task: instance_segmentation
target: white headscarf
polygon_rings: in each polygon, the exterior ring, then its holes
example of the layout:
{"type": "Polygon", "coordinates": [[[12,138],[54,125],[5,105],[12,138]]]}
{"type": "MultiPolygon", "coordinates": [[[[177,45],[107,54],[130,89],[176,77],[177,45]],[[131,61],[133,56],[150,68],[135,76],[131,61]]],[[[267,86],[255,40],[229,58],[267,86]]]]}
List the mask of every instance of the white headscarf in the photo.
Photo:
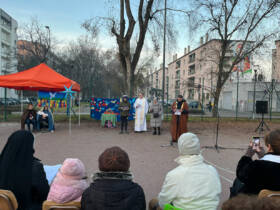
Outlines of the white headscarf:
{"type": "Polygon", "coordinates": [[[183,134],[179,137],[178,144],[179,153],[181,156],[190,155],[196,155],[200,154],[200,143],[198,138],[195,134],[188,132],[183,134]]]}

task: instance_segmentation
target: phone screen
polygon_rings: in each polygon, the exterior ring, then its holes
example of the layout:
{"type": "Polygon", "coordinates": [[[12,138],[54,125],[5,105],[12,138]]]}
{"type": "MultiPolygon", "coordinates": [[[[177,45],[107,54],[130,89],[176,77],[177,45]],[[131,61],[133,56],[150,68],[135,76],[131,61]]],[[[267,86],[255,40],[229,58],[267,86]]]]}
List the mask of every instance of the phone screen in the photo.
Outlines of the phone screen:
{"type": "Polygon", "coordinates": [[[259,145],[260,143],[260,137],[253,137],[253,141],[255,145],[259,145]]]}

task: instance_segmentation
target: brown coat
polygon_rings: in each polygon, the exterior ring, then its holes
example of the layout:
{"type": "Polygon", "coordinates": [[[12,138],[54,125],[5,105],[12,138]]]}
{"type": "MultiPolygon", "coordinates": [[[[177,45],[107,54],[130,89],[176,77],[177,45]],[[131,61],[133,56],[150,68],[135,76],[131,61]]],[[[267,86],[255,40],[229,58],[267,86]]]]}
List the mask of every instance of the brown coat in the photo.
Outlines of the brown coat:
{"type": "Polygon", "coordinates": [[[186,102],[184,101],[183,100],[183,105],[180,107],[178,107],[179,108],[182,110],[181,115],[175,115],[173,110],[176,109],[177,109],[177,102],[176,100],[172,105],[172,111],[171,128],[171,132],[172,140],[173,142],[177,142],[180,135],[187,132],[188,111],[188,106],[186,102]]]}
{"type": "Polygon", "coordinates": [[[24,130],[25,128],[25,120],[27,119],[29,111],[31,111],[31,113],[34,119],[36,120],[36,116],[37,116],[36,110],[33,109],[31,110],[26,109],[23,113],[21,119],[21,129],[24,130]]]}

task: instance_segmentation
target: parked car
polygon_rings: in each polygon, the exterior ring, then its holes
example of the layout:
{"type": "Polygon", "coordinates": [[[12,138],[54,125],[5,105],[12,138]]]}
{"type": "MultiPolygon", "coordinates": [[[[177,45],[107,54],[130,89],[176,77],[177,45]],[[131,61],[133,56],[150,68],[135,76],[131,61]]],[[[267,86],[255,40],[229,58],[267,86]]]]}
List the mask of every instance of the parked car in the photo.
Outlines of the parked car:
{"type": "Polygon", "coordinates": [[[198,101],[189,101],[188,103],[189,113],[194,114],[204,114],[204,112],[202,104],[198,101]]]}
{"type": "MultiPolygon", "coordinates": [[[[10,98],[6,98],[6,104],[9,105],[14,105],[17,103],[15,101],[10,98]]],[[[0,98],[1,103],[5,104],[5,98],[0,98]]]]}
{"type": "Polygon", "coordinates": [[[24,104],[29,104],[30,102],[31,101],[27,98],[23,99],[21,99],[20,102],[24,104]]]}
{"type": "Polygon", "coordinates": [[[20,100],[19,100],[15,98],[10,98],[10,100],[14,102],[14,105],[16,105],[20,104],[20,100]]]}

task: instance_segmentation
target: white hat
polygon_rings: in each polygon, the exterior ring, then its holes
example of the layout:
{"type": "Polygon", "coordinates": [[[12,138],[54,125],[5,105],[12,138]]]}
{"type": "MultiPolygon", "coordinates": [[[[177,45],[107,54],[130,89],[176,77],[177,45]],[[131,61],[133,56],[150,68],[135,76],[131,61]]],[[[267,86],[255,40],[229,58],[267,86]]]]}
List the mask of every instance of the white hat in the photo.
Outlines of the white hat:
{"type": "Polygon", "coordinates": [[[178,144],[179,154],[182,155],[196,155],[200,154],[200,143],[198,138],[195,134],[188,132],[183,134],[179,137],[178,144]]]}

